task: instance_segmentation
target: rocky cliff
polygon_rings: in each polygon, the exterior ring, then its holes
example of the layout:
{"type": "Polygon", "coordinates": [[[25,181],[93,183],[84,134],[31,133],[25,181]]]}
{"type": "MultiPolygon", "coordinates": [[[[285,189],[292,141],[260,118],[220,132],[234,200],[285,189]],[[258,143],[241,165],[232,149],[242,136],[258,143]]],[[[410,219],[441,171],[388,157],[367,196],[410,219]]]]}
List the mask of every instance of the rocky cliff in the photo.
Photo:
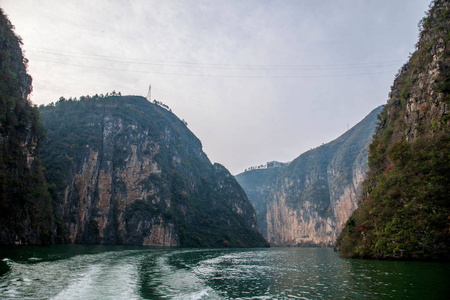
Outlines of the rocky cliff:
{"type": "Polygon", "coordinates": [[[450,1],[437,0],[432,3],[432,7],[420,24],[422,28],[416,50],[397,75],[391,90],[389,99],[381,114],[381,119],[369,151],[369,172],[358,209],[353,213],[339,239],[337,245],[342,255],[361,257],[412,259],[448,259],[450,255],[450,162],[450,136],[449,132],[450,90],[450,1]]]}
{"type": "Polygon", "coordinates": [[[203,151],[201,143],[180,119],[166,108],[148,101],[144,98],[136,96],[115,96],[109,97],[82,97],[78,100],[61,98],[57,103],[40,108],[44,126],[47,131],[47,139],[42,152],[56,217],[57,242],[125,244],[160,246],[240,247],[249,246],[265,246],[265,240],[256,230],[255,212],[242,189],[231,174],[221,165],[211,163],[203,151]]]}
{"type": "Polygon", "coordinates": [[[23,56],[20,46],[21,40],[14,34],[12,25],[0,8],[0,244],[43,244],[52,242],[52,212],[50,200],[46,187],[39,158],[39,148],[42,132],[39,122],[39,114],[37,110],[27,99],[31,91],[31,78],[26,71],[26,60],[23,56]]]}
{"type": "Polygon", "coordinates": [[[260,230],[269,242],[274,245],[305,246],[329,246],[334,243],[344,224],[357,205],[357,197],[367,169],[367,156],[368,146],[375,128],[380,107],[371,112],[367,117],[336,140],[309,151],[301,155],[284,168],[254,170],[242,173],[236,177],[243,187],[257,211],[260,230]]]}

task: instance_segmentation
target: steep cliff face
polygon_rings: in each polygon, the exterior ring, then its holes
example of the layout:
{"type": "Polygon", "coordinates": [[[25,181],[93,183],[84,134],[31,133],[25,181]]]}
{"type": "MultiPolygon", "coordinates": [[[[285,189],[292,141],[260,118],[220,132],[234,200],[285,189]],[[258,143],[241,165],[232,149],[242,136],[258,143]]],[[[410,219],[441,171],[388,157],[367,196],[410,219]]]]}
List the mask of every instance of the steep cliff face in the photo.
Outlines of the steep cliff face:
{"type": "Polygon", "coordinates": [[[239,183],[242,187],[247,195],[256,212],[258,229],[262,234],[263,236],[267,238],[267,206],[271,193],[275,186],[277,177],[287,166],[287,164],[280,167],[261,169],[254,169],[237,175],[236,178],[239,183]]]}
{"type": "Polygon", "coordinates": [[[12,26],[0,8],[0,244],[42,244],[52,242],[52,212],[50,198],[47,192],[39,158],[39,151],[40,139],[42,134],[39,122],[39,114],[37,110],[28,100],[28,96],[31,91],[31,77],[26,73],[25,60],[21,51],[19,38],[15,36],[12,26]]]}
{"type": "Polygon", "coordinates": [[[353,213],[339,239],[337,245],[341,253],[346,256],[411,259],[448,259],[450,255],[450,176],[450,136],[449,132],[450,90],[450,2],[441,0],[432,2],[433,6],[421,24],[423,28],[416,50],[397,75],[391,90],[390,97],[382,113],[369,153],[369,170],[368,177],[364,184],[363,196],[357,210],[353,213]]]}
{"type": "Polygon", "coordinates": [[[46,175],[50,184],[57,221],[58,242],[126,244],[162,246],[264,246],[265,242],[256,229],[255,213],[244,192],[226,169],[218,164],[212,165],[204,153],[200,142],[175,115],[166,109],[137,96],[115,96],[106,98],[98,97],[83,97],[78,101],[61,99],[55,104],[40,108],[48,139],[43,146],[43,158],[46,168],[46,175]]]}
{"type": "Polygon", "coordinates": [[[276,170],[270,169],[248,171],[237,176],[237,180],[241,183],[255,207],[262,207],[257,210],[260,230],[271,244],[295,246],[300,245],[324,245],[329,246],[334,243],[344,224],[357,205],[357,196],[360,191],[361,183],[364,178],[367,166],[367,151],[377,120],[377,116],[382,108],[378,108],[373,111],[363,120],[339,138],[322,146],[304,153],[284,168],[276,170]]]}

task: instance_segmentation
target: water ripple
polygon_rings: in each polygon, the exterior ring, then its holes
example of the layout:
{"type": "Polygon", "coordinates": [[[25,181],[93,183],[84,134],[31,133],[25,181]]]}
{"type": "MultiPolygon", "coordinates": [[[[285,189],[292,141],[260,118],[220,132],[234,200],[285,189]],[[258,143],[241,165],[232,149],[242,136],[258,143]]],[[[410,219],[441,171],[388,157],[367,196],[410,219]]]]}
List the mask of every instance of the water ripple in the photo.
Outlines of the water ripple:
{"type": "Polygon", "coordinates": [[[2,257],[0,263],[7,267],[0,277],[0,299],[7,299],[337,299],[381,299],[444,299],[450,292],[447,282],[450,265],[445,263],[391,262],[340,259],[331,249],[279,249],[171,249],[131,248],[116,246],[64,246],[44,248],[15,248],[2,257]]]}

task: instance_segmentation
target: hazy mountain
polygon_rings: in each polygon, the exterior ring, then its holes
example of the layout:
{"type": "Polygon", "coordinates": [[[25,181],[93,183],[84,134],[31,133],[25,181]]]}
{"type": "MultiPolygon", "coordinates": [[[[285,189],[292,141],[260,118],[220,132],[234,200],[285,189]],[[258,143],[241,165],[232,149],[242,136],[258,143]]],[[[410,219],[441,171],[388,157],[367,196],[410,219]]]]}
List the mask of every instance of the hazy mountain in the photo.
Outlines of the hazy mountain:
{"type": "Polygon", "coordinates": [[[377,115],[381,111],[380,107],[373,111],[363,120],[337,139],[331,142],[306,152],[287,165],[279,168],[271,168],[247,171],[236,176],[237,180],[243,187],[256,210],[259,229],[270,243],[274,245],[333,245],[344,224],[357,205],[357,196],[360,192],[361,184],[367,169],[367,153],[369,144],[377,122],[377,115]]]}
{"type": "Polygon", "coordinates": [[[254,169],[242,173],[237,175],[236,178],[239,183],[247,194],[248,198],[254,207],[256,212],[257,220],[257,225],[260,232],[267,238],[267,205],[270,199],[271,193],[275,186],[279,175],[287,166],[288,164],[278,167],[254,169]]]}

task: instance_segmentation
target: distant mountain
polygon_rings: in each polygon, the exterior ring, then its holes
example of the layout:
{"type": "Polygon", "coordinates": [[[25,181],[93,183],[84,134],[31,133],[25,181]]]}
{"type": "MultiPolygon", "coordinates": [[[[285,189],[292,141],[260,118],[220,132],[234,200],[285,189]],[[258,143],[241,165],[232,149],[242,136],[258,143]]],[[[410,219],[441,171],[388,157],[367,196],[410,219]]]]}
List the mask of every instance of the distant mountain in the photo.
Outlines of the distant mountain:
{"type": "Polygon", "coordinates": [[[52,242],[52,234],[53,218],[50,197],[47,190],[39,156],[39,147],[43,132],[39,122],[39,114],[37,110],[27,99],[32,89],[31,78],[26,71],[26,60],[23,56],[20,46],[21,41],[13,32],[13,26],[0,8],[0,244],[46,244],[52,242]]]}
{"type": "Polygon", "coordinates": [[[236,178],[239,183],[247,194],[248,198],[254,207],[256,212],[257,220],[257,225],[260,232],[267,238],[267,205],[270,199],[271,193],[275,186],[279,175],[287,166],[287,164],[277,167],[257,169],[253,169],[237,175],[236,178]]]}
{"type": "Polygon", "coordinates": [[[302,154],[288,165],[278,168],[271,168],[248,171],[237,175],[236,178],[243,187],[256,210],[259,230],[272,245],[283,246],[329,246],[333,245],[344,224],[357,205],[357,196],[361,189],[361,184],[367,169],[367,153],[369,144],[377,122],[377,115],[381,111],[381,106],[370,113],[367,117],[336,140],[302,154]]]}
{"type": "Polygon", "coordinates": [[[381,114],[381,119],[370,147],[369,162],[370,168],[358,209],[351,216],[337,242],[338,249],[343,256],[398,259],[450,259],[450,253],[450,93],[450,1],[436,0],[428,14],[421,22],[422,29],[416,50],[397,75],[391,90],[390,97],[381,114]]]}
{"type": "Polygon", "coordinates": [[[201,143],[187,127],[164,105],[151,103],[139,96],[120,96],[115,94],[108,97],[83,97],[75,101],[62,98],[55,104],[39,108],[47,134],[47,141],[43,144],[42,158],[46,168],[45,173],[50,185],[56,219],[57,242],[123,244],[163,246],[206,247],[259,247],[267,245],[264,239],[257,231],[255,212],[242,189],[231,174],[221,165],[211,163],[203,151],[201,143]]]}

